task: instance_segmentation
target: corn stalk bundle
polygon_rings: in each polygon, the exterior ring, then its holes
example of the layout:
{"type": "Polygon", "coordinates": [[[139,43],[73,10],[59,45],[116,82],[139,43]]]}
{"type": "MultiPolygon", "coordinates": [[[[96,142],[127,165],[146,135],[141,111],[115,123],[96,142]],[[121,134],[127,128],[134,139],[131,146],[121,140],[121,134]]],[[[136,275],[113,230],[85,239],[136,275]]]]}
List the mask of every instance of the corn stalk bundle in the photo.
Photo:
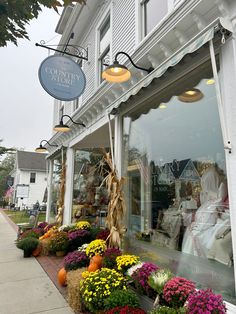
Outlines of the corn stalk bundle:
{"type": "Polygon", "coordinates": [[[122,190],[124,182],[124,178],[119,179],[115,168],[112,161],[110,154],[106,153],[104,157],[104,163],[107,170],[107,174],[104,180],[106,185],[109,197],[108,212],[106,220],[106,224],[110,231],[108,238],[108,247],[115,247],[119,248],[121,245],[121,237],[125,230],[124,226],[122,225],[123,219],[125,212],[125,207],[124,194],[122,190]]]}

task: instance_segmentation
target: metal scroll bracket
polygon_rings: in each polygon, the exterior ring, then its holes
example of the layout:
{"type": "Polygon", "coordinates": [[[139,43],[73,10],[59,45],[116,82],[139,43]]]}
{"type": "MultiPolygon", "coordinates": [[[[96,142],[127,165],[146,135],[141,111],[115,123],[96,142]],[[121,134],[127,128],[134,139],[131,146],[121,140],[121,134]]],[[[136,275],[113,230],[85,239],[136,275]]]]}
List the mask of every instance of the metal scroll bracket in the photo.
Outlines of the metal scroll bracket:
{"type": "Polygon", "coordinates": [[[88,61],[88,48],[84,48],[80,46],[76,45],[73,45],[69,44],[70,39],[73,39],[74,35],[73,31],[70,36],[67,43],[66,44],[50,45],[45,46],[46,42],[42,40],[38,43],[34,44],[38,47],[46,48],[47,49],[57,52],[71,56],[82,59],[88,61]],[[56,49],[51,47],[62,47],[62,50],[56,49]]]}

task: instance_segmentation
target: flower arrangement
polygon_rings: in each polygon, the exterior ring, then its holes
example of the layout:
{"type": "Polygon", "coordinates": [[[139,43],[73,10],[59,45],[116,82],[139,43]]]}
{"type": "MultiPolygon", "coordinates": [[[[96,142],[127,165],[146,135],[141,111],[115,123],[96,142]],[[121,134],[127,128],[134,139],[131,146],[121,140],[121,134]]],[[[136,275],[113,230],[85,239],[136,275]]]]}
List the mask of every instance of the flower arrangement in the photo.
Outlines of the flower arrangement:
{"type": "Polygon", "coordinates": [[[84,229],[88,230],[91,229],[91,224],[87,221],[80,221],[75,224],[76,229],[84,229]]]}
{"type": "Polygon", "coordinates": [[[166,269],[159,269],[155,272],[151,273],[150,277],[149,275],[148,283],[151,288],[155,290],[158,294],[162,294],[165,285],[170,279],[174,277],[174,276],[170,270],[166,269]]]}
{"type": "Polygon", "coordinates": [[[69,247],[71,251],[75,250],[76,249],[85,243],[89,241],[90,235],[89,236],[89,231],[85,229],[76,229],[78,230],[73,230],[68,232],[69,243],[69,247]]]}
{"type": "Polygon", "coordinates": [[[163,291],[163,295],[164,299],[168,304],[174,308],[178,308],[183,306],[189,295],[191,293],[195,290],[195,285],[193,282],[181,277],[175,277],[171,279],[165,284],[163,291]]]}
{"type": "Polygon", "coordinates": [[[89,264],[89,259],[86,254],[85,252],[74,251],[74,252],[69,253],[64,257],[63,264],[64,262],[64,267],[66,271],[75,270],[79,268],[88,266],[89,264]]]}
{"type": "Polygon", "coordinates": [[[133,308],[127,305],[125,306],[120,306],[116,307],[113,309],[107,311],[103,314],[145,314],[145,311],[139,308],[133,308]]]}
{"type": "Polygon", "coordinates": [[[126,283],[125,279],[123,275],[115,271],[114,269],[103,268],[94,272],[90,272],[88,276],[82,281],[81,286],[81,296],[87,309],[91,312],[96,312],[104,308],[104,302],[107,297],[114,291],[120,289],[126,289],[126,283]]]}
{"type": "Polygon", "coordinates": [[[140,261],[140,258],[138,256],[134,255],[121,255],[116,258],[117,268],[117,269],[123,273],[124,273],[132,266],[136,264],[140,261]]]}
{"type": "Polygon", "coordinates": [[[97,233],[96,238],[97,239],[101,239],[105,241],[106,241],[110,233],[111,232],[107,229],[102,229],[104,230],[101,230],[97,233]]]}
{"type": "Polygon", "coordinates": [[[113,309],[114,308],[118,306],[125,306],[127,305],[131,307],[136,308],[140,306],[138,298],[136,294],[130,290],[115,290],[105,299],[104,306],[105,310],[113,309]]]}
{"type": "Polygon", "coordinates": [[[97,255],[102,255],[107,248],[106,243],[104,240],[98,239],[89,243],[89,244],[86,249],[86,252],[87,256],[91,258],[92,256],[97,255]]]}
{"type": "Polygon", "coordinates": [[[104,253],[103,257],[102,266],[103,267],[107,268],[111,268],[111,269],[116,267],[116,258],[122,254],[120,250],[116,248],[108,248],[104,253]]]}
{"type": "Polygon", "coordinates": [[[131,276],[136,288],[140,293],[145,294],[151,297],[154,295],[154,290],[150,287],[148,283],[148,279],[151,274],[152,273],[158,270],[159,268],[158,266],[152,263],[148,263],[146,261],[143,265],[136,270],[135,270],[131,276]]]}
{"type": "Polygon", "coordinates": [[[225,314],[226,312],[226,307],[223,301],[223,299],[221,295],[217,295],[213,293],[211,289],[207,289],[205,290],[201,290],[195,291],[189,295],[187,305],[187,313],[196,314],[201,314],[205,313],[214,314],[225,314]]]}
{"type": "Polygon", "coordinates": [[[71,230],[72,227],[69,225],[66,224],[61,226],[58,228],[58,231],[62,231],[69,232],[67,231],[71,230]]]}
{"type": "Polygon", "coordinates": [[[49,251],[53,252],[54,253],[60,251],[66,251],[68,246],[68,242],[69,242],[67,233],[63,231],[57,231],[59,232],[52,233],[52,234],[50,237],[49,247],[49,251]]]}

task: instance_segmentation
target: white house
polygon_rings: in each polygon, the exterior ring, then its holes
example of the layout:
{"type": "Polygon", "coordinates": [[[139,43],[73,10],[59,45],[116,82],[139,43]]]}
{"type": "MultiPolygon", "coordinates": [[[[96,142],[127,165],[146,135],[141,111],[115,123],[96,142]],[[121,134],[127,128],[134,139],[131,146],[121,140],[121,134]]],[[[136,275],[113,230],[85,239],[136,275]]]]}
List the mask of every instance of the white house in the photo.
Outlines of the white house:
{"type": "MultiPolygon", "coordinates": [[[[121,175],[125,176],[127,182],[125,187],[127,208],[126,224],[128,229],[126,242],[129,250],[148,256],[161,265],[172,269],[175,274],[194,280],[199,287],[208,287],[222,294],[227,303],[228,313],[236,313],[235,275],[236,271],[233,261],[236,253],[236,225],[230,222],[236,221],[236,134],[235,130],[236,120],[235,100],[236,96],[236,0],[109,0],[103,1],[87,0],[87,4],[66,7],[55,30],[62,35],[60,45],[70,42],[74,55],[79,45],[85,49],[81,58],[72,58],[82,66],[86,79],[86,89],[80,98],[73,101],[63,101],[55,100],[53,125],[58,124],[63,114],[68,115],[76,122],[84,123],[86,127],[74,124],[67,116],[63,120],[72,130],[66,133],[55,132],[49,143],[63,147],[65,156],[61,154],[61,149],[48,146],[49,155],[51,188],[54,180],[54,164],[66,157],[66,175],[64,223],[70,223],[81,209],[92,215],[94,209],[93,197],[97,193],[94,175],[90,179],[92,183],[88,185],[90,166],[94,165],[100,148],[113,149],[115,165],[121,175]],[[153,162],[159,168],[166,164],[192,159],[200,178],[200,185],[192,185],[191,180],[185,186],[186,191],[179,191],[182,187],[172,182],[162,185],[152,178],[150,166],[153,162]],[[132,71],[130,80],[115,84],[104,81],[101,74],[114,59],[132,71]],[[148,232],[158,224],[158,230],[152,230],[153,236],[149,244],[135,239],[135,231],[148,232]],[[133,167],[136,157],[146,155],[144,168],[146,176],[133,167]],[[184,213],[178,211],[181,202],[188,205],[184,213]],[[193,217],[184,221],[176,217],[183,214],[193,217]],[[190,208],[192,198],[199,209],[190,208]],[[81,193],[90,197],[81,203],[81,193]],[[160,230],[166,233],[160,240],[160,230]],[[133,211],[135,207],[135,221],[133,211]]],[[[53,188],[50,189],[47,213],[48,220],[50,215],[53,188]]]]}
{"type": "Polygon", "coordinates": [[[27,207],[32,208],[37,201],[41,204],[44,200],[45,195],[47,186],[47,170],[46,163],[45,154],[39,154],[34,152],[20,151],[16,151],[15,166],[12,175],[14,178],[14,197],[13,201],[16,207],[27,207]]]}

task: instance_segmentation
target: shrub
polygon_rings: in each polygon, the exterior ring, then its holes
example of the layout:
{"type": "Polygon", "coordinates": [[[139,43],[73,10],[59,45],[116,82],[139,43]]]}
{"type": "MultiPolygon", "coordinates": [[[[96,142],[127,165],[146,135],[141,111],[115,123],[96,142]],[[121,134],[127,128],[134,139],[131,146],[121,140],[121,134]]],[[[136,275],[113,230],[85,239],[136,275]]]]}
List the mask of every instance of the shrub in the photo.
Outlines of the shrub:
{"type": "Polygon", "coordinates": [[[193,282],[181,277],[174,277],[167,282],[164,287],[163,294],[165,301],[173,307],[176,308],[182,307],[187,299],[190,293],[194,291],[195,289],[195,285],[193,282]]]}
{"type": "Polygon", "coordinates": [[[114,308],[118,306],[125,306],[127,305],[131,307],[136,308],[140,306],[138,298],[136,294],[130,290],[114,290],[106,300],[105,299],[104,306],[105,310],[113,309],[114,308]]]}
{"type": "Polygon", "coordinates": [[[16,244],[17,248],[18,248],[25,251],[32,252],[36,249],[39,243],[39,240],[37,238],[33,237],[27,237],[23,239],[17,241],[16,244]]]}
{"type": "Polygon", "coordinates": [[[148,283],[148,279],[151,273],[155,272],[159,267],[152,263],[148,263],[144,262],[142,266],[132,273],[131,277],[134,282],[136,288],[140,293],[145,294],[146,294],[151,297],[152,296],[154,295],[154,290],[150,287],[148,283]]]}
{"type": "Polygon", "coordinates": [[[223,299],[221,295],[217,295],[213,293],[211,289],[207,289],[205,290],[201,290],[195,291],[189,295],[187,305],[187,313],[192,314],[200,314],[204,313],[215,314],[225,314],[226,312],[226,307],[223,301],[223,299]]]}
{"type": "Polygon", "coordinates": [[[64,267],[66,271],[73,270],[75,270],[79,268],[88,266],[89,264],[89,259],[86,254],[85,252],[74,251],[74,252],[69,253],[65,256],[63,261],[64,263],[64,267]]]}
{"type": "Polygon", "coordinates": [[[114,269],[112,268],[116,268],[116,258],[122,254],[120,250],[116,248],[108,248],[104,253],[103,258],[102,267],[114,269]]]}
{"type": "Polygon", "coordinates": [[[106,311],[105,314],[144,314],[147,313],[143,310],[139,308],[133,308],[127,305],[125,306],[120,306],[110,310],[106,311]]]}
{"type": "Polygon", "coordinates": [[[114,270],[106,268],[103,268],[94,272],[86,273],[86,277],[81,284],[81,297],[87,309],[91,312],[95,312],[103,309],[105,300],[113,291],[122,289],[126,289],[126,281],[122,274],[119,273],[114,270]]]}

